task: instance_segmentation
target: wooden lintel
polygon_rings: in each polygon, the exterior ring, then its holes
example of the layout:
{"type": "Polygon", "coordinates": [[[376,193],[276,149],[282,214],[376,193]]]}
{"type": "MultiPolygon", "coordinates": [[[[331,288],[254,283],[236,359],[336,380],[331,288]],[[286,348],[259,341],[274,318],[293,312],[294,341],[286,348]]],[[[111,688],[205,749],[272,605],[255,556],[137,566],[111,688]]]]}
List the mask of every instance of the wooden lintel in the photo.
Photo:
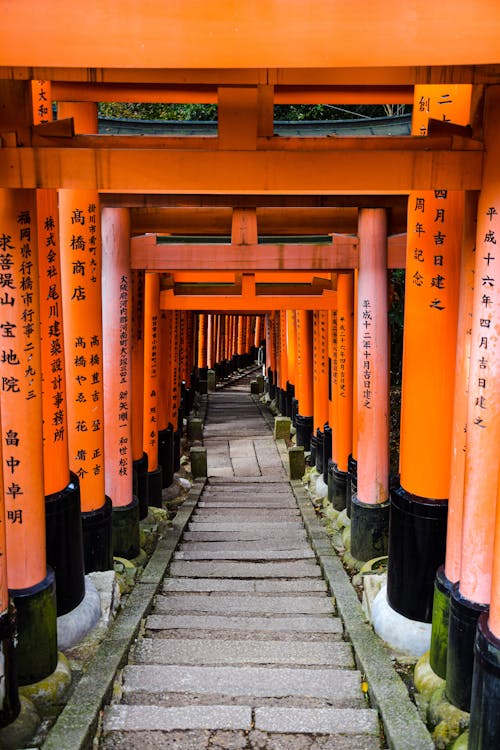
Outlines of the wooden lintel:
{"type": "Polygon", "coordinates": [[[223,294],[217,295],[176,295],[170,290],[160,291],[160,308],[167,310],[197,310],[207,312],[217,311],[232,312],[241,312],[245,311],[262,313],[271,310],[303,309],[310,310],[329,310],[336,304],[336,292],[328,290],[321,295],[294,295],[286,294],[256,295],[252,297],[240,295],[223,294]]]}
{"type": "Polygon", "coordinates": [[[73,138],[75,134],[74,122],[74,118],[71,117],[53,120],[35,125],[32,126],[33,135],[45,138],[73,138]]]}

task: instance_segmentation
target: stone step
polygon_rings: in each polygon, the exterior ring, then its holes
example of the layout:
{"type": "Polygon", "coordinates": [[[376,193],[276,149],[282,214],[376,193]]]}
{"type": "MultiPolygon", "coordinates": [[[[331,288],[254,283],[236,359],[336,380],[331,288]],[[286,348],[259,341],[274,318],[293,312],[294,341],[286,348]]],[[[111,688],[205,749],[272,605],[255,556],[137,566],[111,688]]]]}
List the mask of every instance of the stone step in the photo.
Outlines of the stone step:
{"type": "Polygon", "coordinates": [[[221,550],[218,551],[184,550],[174,553],[174,560],[185,560],[190,561],[203,560],[283,560],[314,559],[315,555],[312,550],[304,549],[276,550],[221,550]]]}
{"type": "Polygon", "coordinates": [[[283,496],[283,498],[269,497],[260,497],[257,499],[241,498],[223,498],[217,497],[212,499],[208,498],[198,503],[197,509],[246,509],[250,508],[261,509],[294,509],[297,507],[296,503],[293,499],[283,496]]]}
{"type": "Polygon", "coordinates": [[[295,540],[291,541],[269,538],[264,540],[248,541],[203,542],[189,541],[180,544],[179,551],[190,552],[205,552],[256,551],[260,550],[265,551],[287,551],[300,549],[301,551],[312,550],[305,540],[301,545],[295,540]]]}
{"type": "Polygon", "coordinates": [[[255,616],[241,616],[199,615],[195,614],[185,615],[171,615],[151,614],[146,620],[146,629],[153,630],[177,630],[181,629],[194,630],[208,630],[240,632],[245,633],[259,632],[270,633],[284,632],[295,633],[308,633],[313,631],[317,633],[327,633],[333,636],[342,637],[342,624],[338,618],[322,615],[307,615],[263,617],[255,616]]]}
{"type": "Polygon", "coordinates": [[[208,694],[235,697],[248,696],[254,699],[262,697],[305,697],[327,699],[333,707],[364,707],[364,697],[360,687],[361,675],[357,670],[345,670],[318,668],[257,667],[203,666],[153,665],[127,665],[123,671],[123,687],[124,695],[139,692],[145,694],[192,693],[199,695],[208,694]]]}
{"type": "Polygon", "coordinates": [[[254,523],[287,523],[294,522],[298,527],[302,525],[299,523],[300,513],[298,509],[256,509],[226,508],[220,509],[202,508],[193,514],[191,523],[209,522],[210,523],[224,523],[233,522],[241,524],[249,522],[254,523]]]}
{"type": "Polygon", "coordinates": [[[252,721],[252,709],[248,706],[182,706],[168,707],[149,705],[113,705],[105,709],[103,720],[103,732],[120,731],[131,731],[135,732],[156,731],[168,732],[174,730],[207,729],[221,729],[230,730],[235,729],[250,730],[252,721]]]}
{"type": "Polygon", "coordinates": [[[233,521],[191,521],[188,527],[190,531],[255,531],[281,533],[281,531],[288,532],[302,529],[298,521],[292,522],[287,521],[283,522],[278,517],[274,520],[269,520],[260,522],[240,520],[236,519],[233,521]]]}
{"type": "Polygon", "coordinates": [[[295,592],[306,593],[311,596],[322,596],[327,590],[325,582],[320,579],[297,579],[291,580],[281,579],[261,580],[257,579],[249,580],[240,579],[208,578],[210,579],[186,577],[182,578],[166,578],[163,585],[163,591],[192,592],[206,591],[231,592],[254,592],[260,595],[295,592]]]}
{"type": "Polygon", "coordinates": [[[223,664],[242,665],[246,664],[304,666],[322,665],[331,668],[355,668],[350,644],[342,641],[332,642],[286,642],[274,640],[263,641],[245,640],[177,639],[173,640],[152,638],[142,638],[134,650],[134,662],[138,664],[147,664],[210,665],[223,664]]]}
{"type": "Polygon", "coordinates": [[[173,562],[170,567],[170,575],[180,577],[185,576],[190,577],[213,578],[284,578],[307,577],[321,577],[321,571],[317,563],[312,560],[299,560],[301,561],[260,563],[254,562],[191,562],[183,561],[173,562]]]}
{"type": "Polygon", "coordinates": [[[206,593],[188,595],[166,594],[157,597],[154,613],[172,613],[181,612],[229,614],[235,613],[239,615],[249,613],[255,613],[264,615],[299,614],[334,614],[334,607],[331,600],[326,597],[322,598],[293,596],[274,597],[270,595],[257,597],[253,594],[226,595],[206,593]]]}
{"type": "MultiPolygon", "coordinates": [[[[256,541],[277,538],[276,528],[273,526],[259,532],[259,529],[224,531],[185,531],[183,537],[183,541],[235,541],[239,540],[244,541],[256,541]]],[[[279,541],[303,540],[307,539],[306,532],[302,529],[293,530],[279,534],[279,541]]]]}

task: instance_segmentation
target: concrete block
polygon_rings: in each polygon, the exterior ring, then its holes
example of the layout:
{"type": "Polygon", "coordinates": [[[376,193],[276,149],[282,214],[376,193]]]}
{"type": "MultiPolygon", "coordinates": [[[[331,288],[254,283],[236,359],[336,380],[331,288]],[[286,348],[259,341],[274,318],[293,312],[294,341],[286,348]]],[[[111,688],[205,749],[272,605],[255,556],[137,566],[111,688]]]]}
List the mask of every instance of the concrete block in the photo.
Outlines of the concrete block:
{"type": "Polygon", "coordinates": [[[192,446],[190,449],[190,453],[191,471],[194,478],[207,477],[207,451],[205,447],[197,446],[192,446]]]}
{"type": "Polygon", "coordinates": [[[207,393],[211,393],[215,392],[216,388],[216,375],[215,371],[210,369],[207,373],[207,393]]]}
{"type": "Polygon", "coordinates": [[[275,440],[280,439],[289,439],[290,433],[291,422],[290,417],[276,416],[274,420],[274,436],[275,440]]]}
{"type": "Polygon", "coordinates": [[[303,446],[294,446],[288,449],[290,478],[292,480],[301,480],[305,473],[305,455],[303,446]]]}
{"type": "Polygon", "coordinates": [[[264,386],[265,384],[263,375],[257,375],[256,380],[258,391],[256,391],[260,394],[264,393],[264,386]]]}
{"type": "Polygon", "coordinates": [[[188,441],[192,443],[196,441],[202,441],[203,437],[203,423],[202,419],[195,417],[190,417],[187,421],[187,435],[188,441]]]}
{"type": "Polygon", "coordinates": [[[257,380],[251,380],[250,383],[250,390],[251,394],[259,394],[260,392],[258,388],[258,385],[257,380]]]}

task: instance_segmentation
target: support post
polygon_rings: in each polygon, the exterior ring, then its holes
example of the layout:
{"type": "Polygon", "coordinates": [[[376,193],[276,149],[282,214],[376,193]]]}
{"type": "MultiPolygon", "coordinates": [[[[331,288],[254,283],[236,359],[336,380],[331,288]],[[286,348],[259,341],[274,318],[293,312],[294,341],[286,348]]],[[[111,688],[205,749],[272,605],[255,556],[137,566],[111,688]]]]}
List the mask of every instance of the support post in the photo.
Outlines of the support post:
{"type": "Polygon", "coordinates": [[[158,378],[159,366],[159,275],[154,272],[145,272],[144,302],[144,401],[143,432],[143,450],[147,453],[148,461],[149,504],[161,508],[162,500],[162,470],[158,463],[158,392],[159,382],[158,378]]]}

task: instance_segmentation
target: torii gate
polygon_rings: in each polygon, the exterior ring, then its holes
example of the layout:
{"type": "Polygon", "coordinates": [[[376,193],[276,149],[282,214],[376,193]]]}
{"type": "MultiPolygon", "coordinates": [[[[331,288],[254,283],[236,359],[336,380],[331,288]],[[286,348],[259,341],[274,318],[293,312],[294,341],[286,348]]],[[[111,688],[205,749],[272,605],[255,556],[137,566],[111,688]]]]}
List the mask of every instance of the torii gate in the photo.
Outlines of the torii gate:
{"type": "MultiPolygon", "coordinates": [[[[412,564],[408,551],[416,539],[405,536],[402,552],[394,533],[390,553],[390,603],[405,616],[428,621],[432,587],[427,580],[419,598],[426,604],[416,612],[405,590],[412,587],[412,568],[434,572],[434,550],[442,550],[448,495],[452,522],[442,589],[452,589],[453,617],[475,618],[485,608],[479,625],[471,735],[478,748],[498,740],[500,604],[500,532],[494,528],[497,490],[499,415],[495,233],[500,212],[496,177],[500,112],[498,49],[500,11],[485,0],[459,8],[450,0],[430,9],[424,0],[407,7],[391,0],[382,10],[366,0],[347,7],[323,0],[307,5],[280,0],[209,4],[188,0],[175,9],[153,0],[146,7],[111,3],[82,10],[60,0],[37,5],[21,0],[3,13],[0,52],[0,235],[15,261],[7,267],[0,323],[8,347],[2,349],[2,446],[6,512],[8,573],[1,569],[20,611],[20,642],[31,640],[42,654],[34,673],[26,668],[22,681],[44,677],[54,665],[55,617],[43,546],[44,494],[73,496],[67,461],[56,475],[41,450],[41,373],[60,364],[38,351],[35,273],[30,229],[38,220],[37,246],[60,241],[60,248],[40,259],[46,271],[61,277],[62,286],[45,291],[64,302],[66,348],[71,347],[68,398],[56,373],[53,398],[71,410],[70,439],[76,444],[82,489],[92,471],[95,494],[85,500],[84,525],[91,541],[97,524],[102,541],[93,552],[109,565],[112,498],[107,501],[101,477],[103,441],[75,443],[75,435],[89,429],[82,403],[101,403],[102,357],[99,255],[102,205],[105,256],[124,249],[129,234],[162,233],[162,221],[182,223],[181,212],[206,213],[207,222],[226,222],[240,210],[257,211],[260,234],[267,220],[274,236],[281,208],[300,230],[316,220],[307,209],[361,209],[355,230],[333,224],[328,244],[257,243],[255,227],[225,248],[190,245],[190,265],[185,268],[187,245],[158,247],[153,235],[133,239],[132,267],[147,270],[145,285],[126,260],[120,279],[109,263],[103,278],[123,301],[116,320],[126,319],[131,287],[143,298],[148,324],[143,328],[136,303],[134,335],[122,324],[119,350],[120,378],[129,378],[123,350],[132,345],[132,363],[144,376],[150,394],[142,414],[152,427],[159,413],[165,426],[177,417],[178,393],[166,404],[156,402],[160,305],[171,310],[296,310],[301,331],[311,324],[310,309],[321,315],[341,293],[332,289],[332,274],[358,267],[371,280],[389,265],[407,268],[408,287],[433,293],[429,299],[412,298],[405,327],[408,342],[426,346],[433,368],[421,368],[416,353],[406,360],[403,389],[402,488],[392,495],[400,529],[415,510],[424,538],[437,537],[412,564]],[[412,101],[425,120],[410,137],[277,138],[272,130],[274,103],[400,103],[412,101]],[[95,102],[100,101],[217,102],[217,137],[98,136],[95,102]],[[458,238],[450,257],[424,246],[423,233],[444,243],[447,235],[433,224],[461,211],[451,195],[465,195],[463,270],[467,277],[477,215],[476,257],[474,302],[462,284],[459,345],[473,353],[454,390],[461,395],[469,384],[468,417],[463,396],[456,397],[453,439],[451,434],[452,388],[443,388],[442,376],[455,370],[452,308],[459,286],[445,309],[442,292],[458,271],[458,238]],[[389,231],[393,236],[407,232],[406,262],[401,261],[401,237],[389,241],[389,261],[381,257],[388,233],[381,215],[389,208],[397,215],[410,195],[408,224],[389,231]],[[441,117],[462,85],[473,87],[467,116],[448,123],[441,117]],[[285,273],[301,274],[294,282],[309,285],[306,295],[273,299],[271,284],[289,283],[285,273]],[[461,454],[467,422],[466,466],[453,460],[454,485],[449,489],[448,453],[461,454]],[[233,294],[215,300],[207,285],[216,279],[232,285],[233,294]],[[47,600],[45,626],[29,615],[40,599],[47,600]],[[74,264],[90,271],[83,283],[71,285],[74,264]],[[70,301],[89,303],[86,315],[72,315],[70,301]],[[433,328],[437,319],[448,319],[448,339],[433,328]],[[30,460],[30,506],[22,484],[30,460]],[[59,102],[59,120],[50,123],[51,101],[59,102]],[[168,289],[159,290],[159,270],[169,274],[168,289]],[[23,362],[25,380],[17,382],[16,364],[23,362]],[[150,369],[139,367],[144,344],[150,369]],[[364,237],[361,251],[349,234],[364,237]],[[477,212],[470,193],[481,192],[477,212]],[[482,698],[496,696],[490,707],[482,698]],[[86,363],[90,380],[80,372],[86,363]]],[[[379,289],[362,286],[360,323],[367,325],[357,344],[366,353],[382,328],[371,327],[379,289]]],[[[192,339],[193,317],[175,312],[165,323],[173,341],[192,339]]],[[[363,368],[361,397],[367,415],[373,404],[377,369],[363,368]]],[[[472,664],[452,661],[450,685],[471,682],[472,664]]],[[[167,373],[175,391],[188,367],[186,348],[167,373]]],[[[42,325],[52,325],[53,351],[63,344],[51,310],[42,301],[42,325]]],[[[112,511],[116,517],[137,518],[129,493],[112,511]]],[[[358,455],[358,493],[366,484],[370,455],[358,455]]],[[[17,710],[16,697],[9,694],[2,721],[11,721],[17,710]]],[[[9,631],[7,588],[2,586],[2,627],[9,631]]],[[[114,474],[126,469],[128,443],[122,443],[114,474]]],[[[365,505],[383,506],[386,486],[365,505]]],[[[91,432],[101,433],[102,413],[93,415],[91,432]]],[[[154,458],[158,432],[145,444],[154,458]]],[[[71,591],[69,609],[81,595],[81,579],[77,592],[71,591]]],[[[23,644],[24,670],[30,658],[23,644]]],[[[107,307],[104,320],[116,319],[107,307]]]]}

